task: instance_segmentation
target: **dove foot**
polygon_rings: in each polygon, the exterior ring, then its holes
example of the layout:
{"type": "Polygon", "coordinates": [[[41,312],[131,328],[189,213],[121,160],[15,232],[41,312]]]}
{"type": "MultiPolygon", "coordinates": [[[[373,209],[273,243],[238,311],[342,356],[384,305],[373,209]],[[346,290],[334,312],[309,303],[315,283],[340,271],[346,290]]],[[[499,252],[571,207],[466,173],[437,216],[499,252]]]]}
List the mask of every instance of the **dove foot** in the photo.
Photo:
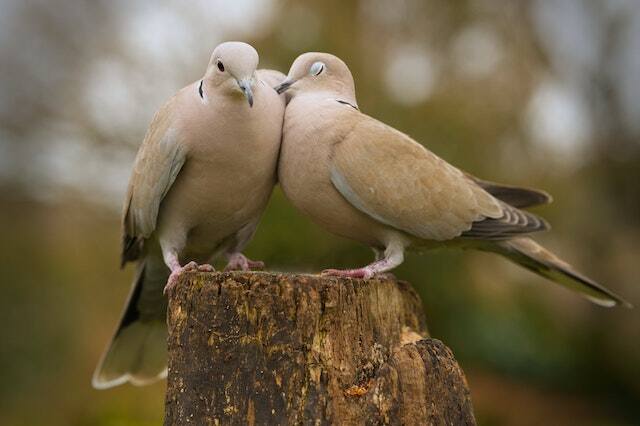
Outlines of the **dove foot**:
{"type": "Polygon", "coordinates": [[[365,279],[376,278],[388,280],[396,280],[395,274],[388,272],[383,272],[377,273],[373,271],[367,267],[362,268],[345,270],[333,269],[327,269],[322,271],[321,274],[323,276],[332,276],[354,278],[360,278],[365,279]]]}
{"type": "Polygon", "coordinates": [[[201,264],[203,265],[198,265],[197,270],[201,272],[215,272],[215,268],[212,265],[208,264],[201,264]]]}
{"type": "Polygon", "coordinates": [[[163,293],[165,295],[175,287],[181,274],[185,272],[192,272],[196,271],[205,272],[212,272],[216,270],[211,265],[207,264],[199,265],[196,262],[192,261],[181,267],[179,266],[173,269],[164,288],[163,293]]]}
{"type": "MultiPolygon", "coordinates": [[[[402,245],[394,244],[388,246],[384,253],[383,257],[366,266],[361,268],[341,270],[337,269],[326,269],[321,272],[321,276],[333,276],[353,278],[369,279],[375,276],[384,277],[389,276],[395,280],[395,276],[388,272],[402,263],[403,259],[403,253],[404,249],[402,245]]],[[[378,257],[378,253],[376,253],[376,257],[378,257]]]]}
{"type": "Polygon", "coordinates": [[[369,279],[375,274],[365,267],[366,268],[350,269],[345,270],[333,269],[327,269],[322,271],[321,274],[323,276],[332,276],[341,277],[356,278],[369,279]]]}
{"type": "Polygon", "coordinates": [[[227,271],[239,270],[243,271],[258,270],[262,270],[265,266],[264,262],[260,261],[254,261],[249,259],[241,253],[233,253],[228,255],[228,263],[224,270],[227,271]]]}

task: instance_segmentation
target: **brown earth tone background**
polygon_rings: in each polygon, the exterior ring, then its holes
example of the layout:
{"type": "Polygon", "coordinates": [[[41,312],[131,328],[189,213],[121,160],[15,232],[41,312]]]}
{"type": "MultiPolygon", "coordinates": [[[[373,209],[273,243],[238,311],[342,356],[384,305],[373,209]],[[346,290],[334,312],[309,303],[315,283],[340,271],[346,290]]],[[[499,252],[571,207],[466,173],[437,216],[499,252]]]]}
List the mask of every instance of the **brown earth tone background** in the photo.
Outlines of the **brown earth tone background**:
{"type": "MultiPolygon", "coordinates": [[[[168,2],[1,0],[0,7],[0,271],[2,330],[0,336],[0,423],[11,425],[157,425],[162,420],[165,385],[97,391],[90,388],[91,372],[116,323],[129,286],[132,270],[119,271],[119,211],[133,157],[154,112],[173,92],[202,76],[211,51],[221,40],[244,40],[256,46],[263,66],[286,71],[297,54],[314,49],[338,54],[354,71],[360,109],[404,131],[453,164],[482,178],[545,189],[555,196],[554,204],[535,209],[552,223],[554,229],[538,238],[584,271],[640,306],[638,263],[640,247],[640,5],[631,1],[513,1],[377,0],[308,2],[267,0],[168,2]]],[[[537,425],[552,417],[559,424],[640,424],[640,310],[601,309],[492,255],[443,251],[410,256],[395,275],[412,283],[424,302],[430,334],[448,345],[466,372],[479,425],[537,425]]],[[[364,264],[371,259],[370,250],[327,234],[295,212],[277,189],[247,255],[264,260],[271,270],[305,272],[364,264]]]]}

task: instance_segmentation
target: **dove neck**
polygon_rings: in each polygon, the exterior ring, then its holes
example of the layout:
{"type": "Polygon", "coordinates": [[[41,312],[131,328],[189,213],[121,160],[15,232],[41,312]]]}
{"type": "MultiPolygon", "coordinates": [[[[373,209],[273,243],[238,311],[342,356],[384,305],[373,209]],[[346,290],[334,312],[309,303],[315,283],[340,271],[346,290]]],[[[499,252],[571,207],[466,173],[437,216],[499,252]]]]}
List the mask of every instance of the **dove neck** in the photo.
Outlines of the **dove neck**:
{"type": "Polygon", "coordinates": [[[307,95],[314,98],[327,99],[331,99],[339,101],[354,106],[357,110],[357,101],[355,95],[352,91],[344,90],[330,88],[323,88],[325,89],[312,91],[307,93],[307,95]]]}
{"type": "Polygon", "coordinates": [[[357,106],[357,102],[355,92],[355,86],[352,80],[348,81],[338,81],[330,88],[325,92],[337,99],[342,100],[350,104],[357,106]]]}

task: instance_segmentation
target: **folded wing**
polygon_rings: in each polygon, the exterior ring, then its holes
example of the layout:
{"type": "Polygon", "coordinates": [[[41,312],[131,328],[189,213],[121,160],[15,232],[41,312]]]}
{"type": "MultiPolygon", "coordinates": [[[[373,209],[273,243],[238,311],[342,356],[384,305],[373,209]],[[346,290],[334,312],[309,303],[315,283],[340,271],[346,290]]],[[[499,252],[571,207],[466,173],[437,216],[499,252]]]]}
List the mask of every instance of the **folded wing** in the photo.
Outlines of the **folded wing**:
{"type": "Polygon", "coordinates": [[[513,207],[520,208],[526,208],[549,203],[552,201],[552,197],[544,191],[501,184],[496,183],[480,179],[469,174],[466,175],[482,188],[496,198],[513,207]]]}
{"type": "Polygon", "coordinates": [[[378,221],[423,239],[442,241],[458,237],[488,239],[505,239],[547,228],[546,223],[532,214],[521,211],[498,200],[462,172],[405,135],[363,114],[356,121],[348,135],[334,145],[330,162],[332,183],[351,204],[378,221]]]}
{"type": "Polygon", "coordinates": [[[159,110],[152,122],[136,157],[132,174],[129,183],[127,195],[123,213],[123,230],[122,265],[138,258],[144,239],[148,238],[155,230],[160,203],[167,193],[175,180],[184,164],[186,157],[170,126],[171,122],[172,99],[159,110]]]}

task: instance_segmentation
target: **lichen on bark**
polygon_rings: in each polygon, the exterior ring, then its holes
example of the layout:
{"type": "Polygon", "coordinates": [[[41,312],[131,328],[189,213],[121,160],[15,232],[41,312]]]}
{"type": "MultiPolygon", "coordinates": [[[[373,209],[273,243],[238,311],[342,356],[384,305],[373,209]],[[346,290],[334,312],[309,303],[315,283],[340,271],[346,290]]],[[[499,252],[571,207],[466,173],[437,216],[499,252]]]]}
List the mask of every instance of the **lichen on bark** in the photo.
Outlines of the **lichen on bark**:
{"type": "Polygon", "coordinates": [[[408,283],[391,279],[356,280],[321,277],[313,275],[236,272],[232,273],[186,273],[170,295],[168,316],[169,332],[169,371],[166,404],[165,424],[342,424],[475,424],[468,388],[464,375],[449,349],[437,340],[429,338],[423,309],[419,298],[408,283]]]}

